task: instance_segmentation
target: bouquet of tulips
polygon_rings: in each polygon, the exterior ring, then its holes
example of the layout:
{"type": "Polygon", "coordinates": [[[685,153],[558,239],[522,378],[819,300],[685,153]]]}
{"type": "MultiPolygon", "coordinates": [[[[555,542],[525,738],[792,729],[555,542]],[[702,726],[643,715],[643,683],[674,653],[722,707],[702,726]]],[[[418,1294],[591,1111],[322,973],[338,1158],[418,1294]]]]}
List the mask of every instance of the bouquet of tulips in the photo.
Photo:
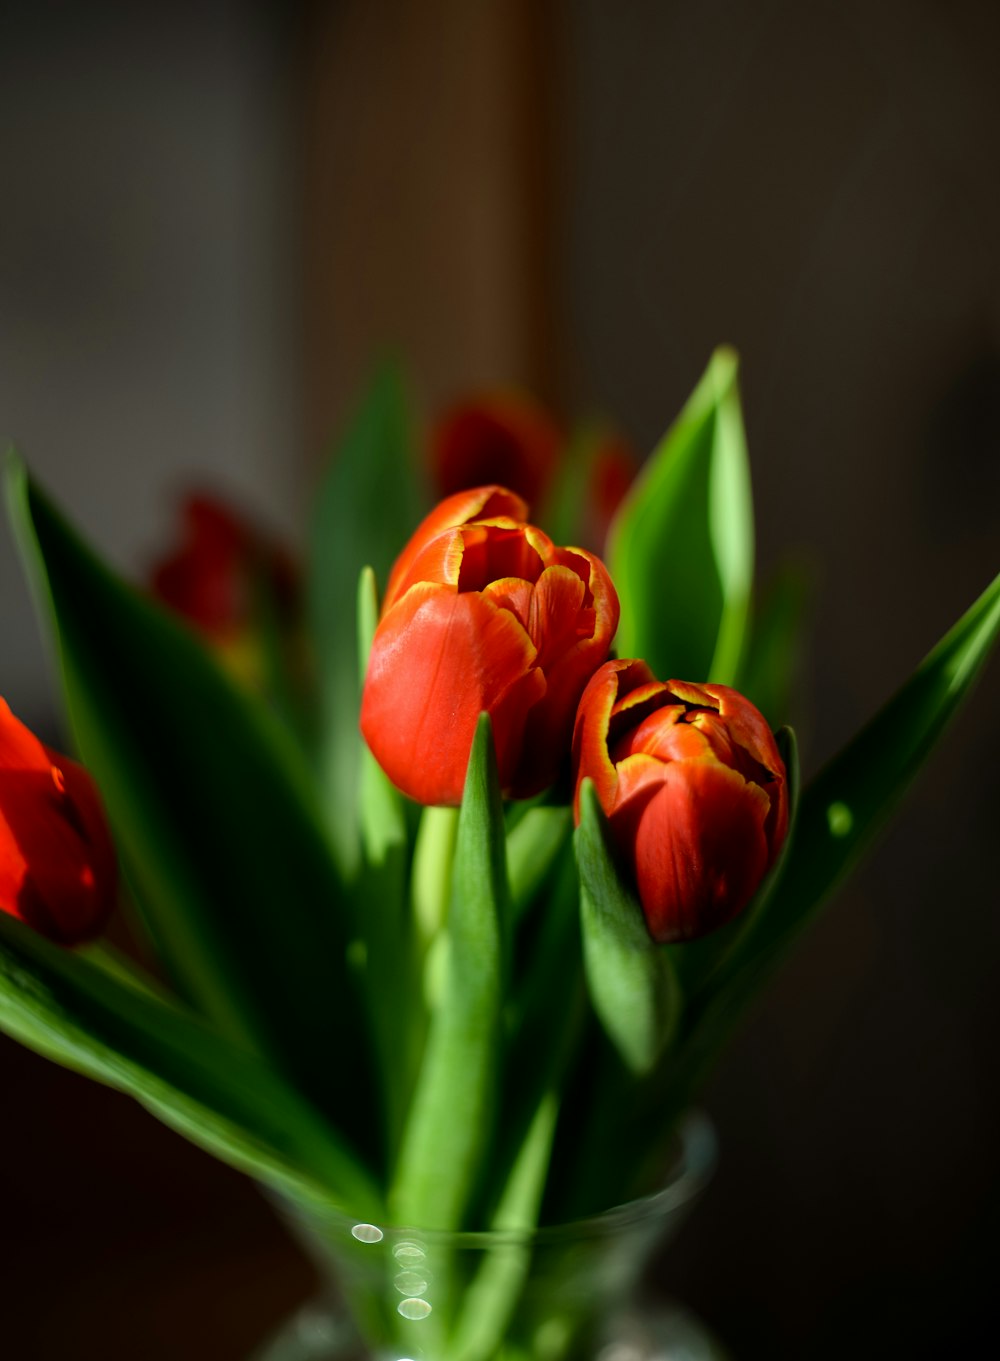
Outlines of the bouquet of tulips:
{"type": "MultiPolygon", "coordinates": [[[[389,1224],[442,1233],[567,1223],[655,1190],[668,1167],[678,1122],[747,1005],[890,814],[981,668],[1000,626],[998,578],[863,731],[799,795],[795,741],[783,721],[797,624],[786,595],[755,605],[750,483],[733,354],[719,350],[689,402],[615,508],[602,549],[608,440],[586,431],[565,450],[540,415],[501,399],[458,413],[438,442],[451,493],[427,512],[403,394],[394,373],[380,374],[335,455],[316,504],[305,580],[266,540],[204,501],[192,504],[189,544],[156,574],[160,603],[117,579],[11,458],[6,482],[13,523],[43,617],[54,638],[80,766],[44,746],[3,705],[0,716],[0,1025],[37,1051],[129,1093],[189,1138],[316,1215],[340,1212],[378,1237],[389,1224]],[[116,903],[137,948],[115,948],[104,932],[116,903]],[[537,528],[521,491],[543,498],[537,528]]],[[[466,1279],[437,1313],[434,1356],[534,1355],[509,1343],[525,1273],[485,1264],[478,1285],[466,1279]],[[471,1333],[461,1303],[473,1296],[478,1312],[471,1333]]]]}

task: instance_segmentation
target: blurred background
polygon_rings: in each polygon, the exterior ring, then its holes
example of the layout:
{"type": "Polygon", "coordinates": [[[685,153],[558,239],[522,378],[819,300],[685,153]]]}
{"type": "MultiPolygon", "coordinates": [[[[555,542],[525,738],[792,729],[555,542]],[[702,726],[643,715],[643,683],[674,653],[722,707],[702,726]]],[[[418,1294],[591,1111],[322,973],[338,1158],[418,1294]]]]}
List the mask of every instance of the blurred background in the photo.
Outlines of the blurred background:
{"type": "MultiPolygon", "coordinates": [[[[139,578],[173,538],[178,493],[193,484],[215,486],[293,540],[332,441],[380,355],[402,355],[420,414],[482,385],[521,384],[565,419],[600,413],[647,452],[680,407],[720,340],[738,347],[757,504],[760,580],[792,553],[811,566],[816,605],[797,712],[808,775],[885,699],[994,574],[1000,537],[1000,8],[989,0],[842,0],[838,3],[464,3],[460,0],[55,5],[7,0],[0,14],[0,429],[115,564],[139,578]]],[[[711,1191],[657,1271],[663,1288],[699,1311],[738,1358],[964,1355],[995,1330],[992,1248],[1000,1202],[998,1081],[1000,914],[993,862],[999,811],[995,664],[887,840],[810,936],[744,1030],[705,1098],[720,1131],[722,1161],[711,1191]]],[[[310,1270],[254,1190],[131,1105],[6,1043],[0,1048],[3,1329],[12,1357],[237,1359],[313,1288],[310,1270]]],[[[3,694],[30,725],[55,731],[55,690],[8,534],[0,542],[3,694]]]]}

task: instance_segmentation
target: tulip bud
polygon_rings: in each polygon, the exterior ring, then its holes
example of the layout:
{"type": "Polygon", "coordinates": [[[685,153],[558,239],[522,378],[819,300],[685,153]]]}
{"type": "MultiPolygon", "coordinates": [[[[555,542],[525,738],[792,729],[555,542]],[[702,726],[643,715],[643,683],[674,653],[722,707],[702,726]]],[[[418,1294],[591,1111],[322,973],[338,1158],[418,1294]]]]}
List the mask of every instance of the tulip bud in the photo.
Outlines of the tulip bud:
{"type": "Polygon", "coordinates": [[[587,681],[607,655],[618,621],[618,600],[605,566],[595,556],[577,548],[557,548],[545,534],[525,521],[527,506],[503,487],[486,486],[453,496],[440,504],[418,528],[393,568],[369,661],[361,709],[361,732],[381,766],[401,791],[424,804],[459,804],[478,715],[485,710],[491,717],[501,788],[508,797],[529,797],[553,782],[568,751],[576,705],[587,681]]]}
{"type": "Polygon", "coordinates": [[[622,857],[631,868],[650,934],[660,943],[691,940],[711,932],[736,916],[748,903],[779,852],[788,828],[788,801],[785,768],[774,739],[759,711],[734,689],[720,685],[657,681],[643,661],[610,661],[592,677],[581,700],[573,736],[578,818],[581,781],[591,778],[622,857]]]}
{"type": "Polygon", "coordinates": [[[430,459],[435,481],[442,496],[501,480],[531,502],[543,496],[555,472],[563,441],[559,430],[544,410],[522,394],[486,394],[463,402],[447,411],[431,432],[430,459]]]}
{"type": "Polygon", "coordinates": [[[16,719],[5,702],[0,699],[0,909],[19,918],[46,937],[63,945],[77,944],[100,935],[115,906],[117,879],[115,854],[96,787],[84,768],[44,746],[34,734],[16,719]]]}

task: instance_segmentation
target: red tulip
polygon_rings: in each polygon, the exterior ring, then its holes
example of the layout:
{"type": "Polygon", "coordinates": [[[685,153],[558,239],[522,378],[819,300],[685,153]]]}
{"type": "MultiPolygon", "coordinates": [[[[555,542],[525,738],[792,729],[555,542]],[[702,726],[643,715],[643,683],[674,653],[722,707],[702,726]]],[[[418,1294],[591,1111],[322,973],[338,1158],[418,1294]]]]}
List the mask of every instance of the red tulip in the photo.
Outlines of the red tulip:
{"type": "Polygon", "coordinates": [[[658,942],[687,941],[704,935],[735,917],[748,903],[779,852],[788,828],[788,803],[785,768],[771,732],[759,711],[734,689],[720,685],[657,681],[643,661],[609,661],[592,678],[580,702],[573,742],[577,784],[577,817],[581,781],[591,778],[619,850],[632,870],[650,933],[658,942]]]}
{"type": "Polygon", "coordinates": [[[294,610],[297,592],[296,571],[287,554],[223,502],[207,494],[191,494],[183,504],[183,535],[179,547],[155,566],[151,575],[152,592],[165,604],[185,618],[213,643],[224,645],[240,638],[253,624],[256,579],[267,581],[281,615],[294,610]]]}
{"type": "Polygon", "coordinates": [[[501,787],[509,797],[528,797],[553,782],[568,751],[576,705],[589,677],[605,658],[618,623],[618,599],[601,560],[578,548],[557,548],[543,532],[524,521],[528,510],[521,498],[498,486],[486,486],[453,496],[440,504],[416,531],[393,568],[370,657],[362,704],[361,727],[366,741],[387,774],[404,793],[424,804],[460,804],[477,717],[483,710],[491,715],[501,787]]]}
{"type": "Polygon", "coordinates": [[[0,699],[0,909],[20,918],[47,938],[68,946],[99,936],[115,907],[117,883],[115,854],[96,787],[84,768],[44,746],[34,734],[16,719],[5,702],[0,699]]]}
{"type": "Polygon", "coordinates": [[[468,400],[447,411],[431,434],[431,464],[439,493],[444,497],[467,488],[502,482],[530,501],[537,501],[548,487],[557,466],[563,441],[560,432],[544,410],[525,396],[514,394],[488,394],[468,400]]]}
{"type": "Polygon", "coordinates": [[[151,586],[155,597],[195,628],[232,675],[250,689],[265,693],[273,679],[273,647],[276,642],[292,682],[307,671],[301,623],[301,595],[297,569],[289,553],[222,502],[204,494],[192,494],[183,505],[181,544],[151,571],[151,586]]]}
{"type": "Polygon", "coordinates": [[[609,527],[619,506],[639,471],[639,462],[633,449],[624,438],[610,430],[602,436],[592,454],[586,494],[583,506],[582,542],[594,544],[599,550],[607,538],[609,527]]]}

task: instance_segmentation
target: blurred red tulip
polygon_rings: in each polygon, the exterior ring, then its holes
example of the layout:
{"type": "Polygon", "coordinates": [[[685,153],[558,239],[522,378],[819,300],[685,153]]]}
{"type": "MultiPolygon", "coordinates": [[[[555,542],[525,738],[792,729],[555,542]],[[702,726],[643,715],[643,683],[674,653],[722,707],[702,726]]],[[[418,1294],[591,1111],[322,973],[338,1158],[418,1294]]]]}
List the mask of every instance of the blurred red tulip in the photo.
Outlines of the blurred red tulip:
{"type": "Polygon", "coordinates": [[[618,621],[618,599],[601,560],[582,550],[560,548],[526,520],[527,506],[518,496],[496,485],[463,492],[442,502],[417,529],[392,571],[370,658],[362,703],[361,726],[366,741],[387,774],[404,793],[424,804],[460,804],[477,716],[484,710],[491,716],[502,790],[510,797],[529,797],[554,781],[568,752],[576,705],[587,681],[607,655],[618,621]]]}
{"type": "Polygon", "coordinates": [[[271,591],[278,614],[294,610],[297,594],[297,573],[289,556],[221,501],[203,493],[190,494],[182,508],[183,535],[179,547],[155,566],[150,577],[153,592],[161,601],[192,624],[212,642],[224,644],[232,641],[252,626],[255,609],[255,592],[262,584],[271,591]]]}
{"type": "Polygon", "coordinates": [[[614,433],[606,433],[599,440],[591,457],[590,472],[583,511],[585,521],[581,533],[582,541],[603,548],[613,517],[639,470],[639,461],[631,445],[622,437],[614,433]]]}
{"type": "Polygon", "coordinates": [[[73,761],[48,749],[14,715],[0,698],[0,909],[22,920],[48,938],[66,946],[77,944],[100,935],[115,907],[117,887],[116,856],[96,788],[88,773],[73,761]]]}
{"type": "Polygon", "coordinates": [[[433,429],[430,442],[431,467],[439,495],[446,496],[473,487],[494,484],[508,486],[531,503],[543,497],[553,477],[563,445],[563,436],[544,409],[522,394],[485,394],[465,401],[448,410],[433,429]]]}
{"type": "Polygon", "coordinates": [[[632,869],[650,933],[660,942],[684,941],[703,936],[735,917],[748,903],[779,852],[788,828],[788,805],[785,768],[773,736],[759,711],[737,691],[721,685],[657,681],[643,661],[618,660],[606,663],[591,679],[581,700],[573,739],[578,801],[583,778],[592,779],[616,843],[632,869]]]}

